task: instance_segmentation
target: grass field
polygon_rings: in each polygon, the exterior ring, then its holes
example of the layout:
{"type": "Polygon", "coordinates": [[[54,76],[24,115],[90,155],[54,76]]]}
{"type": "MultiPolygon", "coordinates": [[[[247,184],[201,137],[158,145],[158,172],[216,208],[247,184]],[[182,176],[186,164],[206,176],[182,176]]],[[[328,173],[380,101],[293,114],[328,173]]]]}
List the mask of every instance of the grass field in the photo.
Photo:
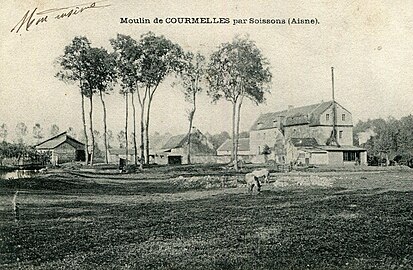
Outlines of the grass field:
{"type": "Polygon", "coordinates": [[[81,173],[58,173],[32,179],[4,180],[0,181],[0,269],[7,269],[364,269],[413,269],[413,172],[407,171],[333,172],[272,174],[270,183],[264,186],[260,194],[246,194],[246,188],[236,179],[242,179],[242,175],[233,175],[219,179],[220,171],[182,170],[159,171],[153,169],[143,174],[129,175],[116,175],[81,173]],[[14,219],[11,201],[15,190],[21,191],[18,198],[20,212],[18,223],[14,219]],[[209,181],[205,186],[201,181],[209,181]]]}

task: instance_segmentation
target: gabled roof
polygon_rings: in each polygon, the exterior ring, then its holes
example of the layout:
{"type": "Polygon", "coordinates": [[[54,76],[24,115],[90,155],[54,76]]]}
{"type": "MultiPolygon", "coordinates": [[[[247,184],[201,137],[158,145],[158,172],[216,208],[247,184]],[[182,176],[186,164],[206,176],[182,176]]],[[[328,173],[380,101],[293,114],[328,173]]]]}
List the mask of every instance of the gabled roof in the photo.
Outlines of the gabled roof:
{"type": "MultiPolygon", "coordinates": [[[[249,151],[250,149],[249,138],[239,138],[238,145],[238,151],[249,151]]],[[[232,149],[232,139],[228,139],[216,150],[219,151],[231,151],[232,149]]]]}
{"type": "Polygon", "coordinates": [[[296,147],[315,147],[319,146],[315,138],[290,138],[290,142],[296,147]]]}
{"type": "MultiPolygon", "coordinates": [[[[192,151],[203,152],[213,152],[212,146],[204,134],[202,134],[199,130],[194,128],[194,129],[191,133],[191,142],[192,148],[191,146],[192,151]]],[[[181,135],[172,136],[162,147],[161,151],[164,152],[172,149],[185,147],[187,145],[188,139],[188,134],[179,134],[181,135]]]]}
{"type": "Polygon", "coordinates": [[[179,134],[181,135],[172,136],[162,147],[162,149],[171,149],[183,147],[187,142],[187,134],[179,134]]]}
{"type": "MultiPolygon", "coordinates": [[[[293,108],[286,110],[275,112],[263,114],[259,116],[259,117],[253,125],[251,130],[259,130],[272,128],[277,127],[276,122],[281,121],[284,126],[288,126],[304,124],[316,125],[319,124],[320,115],[333,105],[333,101],[328,101],[315,104],[299,107],[293,108]]],[[[339,106],[345,110],[342,106],[335,102],[339,106]]]]}
{"type": "Polygon", "coordinates": [[[85,145],[82,143],[73,138],[68,135],[67,136],[67,132],[63,132],[36,145],[35,148],[41,150],[51,150],[57,147],[66,142],[67,143],[76,149],[81,150],[83,150],[85,145]]]}

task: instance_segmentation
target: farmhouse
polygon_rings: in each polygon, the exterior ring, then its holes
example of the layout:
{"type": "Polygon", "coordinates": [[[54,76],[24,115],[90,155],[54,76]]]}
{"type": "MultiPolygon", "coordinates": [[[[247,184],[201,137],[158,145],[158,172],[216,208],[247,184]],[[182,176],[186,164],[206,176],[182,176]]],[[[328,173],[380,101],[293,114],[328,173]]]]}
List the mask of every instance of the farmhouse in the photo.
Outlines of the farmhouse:
{"type": "MultiPolygon", "coordinates": [[[[187,164],[188,138],[188,134],[182,134],[180,135],[172,136],[163,146],[161,150],[156,153],[155,158],[155,163],[160,164],[187,164]]],[[[208,141],[207,137],[203,134],[197,129],[193,128],[191,135],[191,155],[211,155],[215,154],[212,144],[208,141]]]]}
{"type": "Polygon", "coordinates": [[[84,161],[85,157],[84,144],[69,136],[66,131],[62,133],[57,135],[42,142],[35,146],[36,150],[40,152],[51,152],[51,162],[54,166],[60,163],[78,161],[84,161]]]}
{"type": "Polygon", "coordinates": [[[263,149],[269,147],[273,152],[273,158],[278,162],[283,161],[289,163],[316,164],[341,165],[360,163],[361,164],[367,164],[367,154],[365,149],[360,148],[353,146],[353,129],[352,114],[346,109],[335,101],[328,101],[311,105],[294,108],[290,106],[287,110],[260,115],[253,125],[250,131],[250,152],[258,156],[263,154],[263,149]]]}

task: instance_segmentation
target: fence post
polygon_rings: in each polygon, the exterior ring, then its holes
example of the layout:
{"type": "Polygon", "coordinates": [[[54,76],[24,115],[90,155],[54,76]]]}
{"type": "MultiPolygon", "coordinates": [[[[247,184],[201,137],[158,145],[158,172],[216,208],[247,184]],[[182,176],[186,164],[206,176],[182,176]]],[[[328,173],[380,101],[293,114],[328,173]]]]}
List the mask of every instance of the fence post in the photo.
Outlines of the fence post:
{"type": "Polygon", "coordinates": [[[16,191],[13,197],[12,203],[13,209],[13,213],[15,218],[15,222],[18,222],[19,218],[19,207],[17,202],[17,198],[19,191],[16,191]]]}

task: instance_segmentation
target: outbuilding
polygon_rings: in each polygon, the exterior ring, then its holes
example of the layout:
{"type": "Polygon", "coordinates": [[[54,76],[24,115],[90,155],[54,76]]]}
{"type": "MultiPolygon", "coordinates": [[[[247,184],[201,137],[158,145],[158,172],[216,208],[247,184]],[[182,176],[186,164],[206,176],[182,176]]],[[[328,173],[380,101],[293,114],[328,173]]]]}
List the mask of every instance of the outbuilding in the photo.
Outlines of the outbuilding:
{"type": "MultiPolygon", "coordinates": [[[[167,164],[171,165],[182,164],[187,164],[188,152],[188,134],[182,134],[180,135],[172,136],[163,146],[161,150],[158,151],[155,157],[155,162],[158,164],[167,164]]],[[[197,129],[193,127],[191,134],[191,156],[204,155],[211,155],[215,154],[212,144],[208,141],[207,137],[203,134],[197,129]]]]}
{"type": "Polygon", "coordinates": [[[37,151],[42,152],[49,152],[51,155],[51,164],[56,165],[67,162],[80,161],[85,161],[85,145],[81,142],[73,138],[66,133],[68,132],[63,132],[36,145],[35,147],[37,151]]]}
{"type": "Polygon", "coordinates": [[[328,165],[332,166],[355,165],[367,165],[367,153],[365,149],[354,146],[336,146],[318,145],[316,138],[291,138],[286,142],[287,162],[299,165],[328,165]]]}

